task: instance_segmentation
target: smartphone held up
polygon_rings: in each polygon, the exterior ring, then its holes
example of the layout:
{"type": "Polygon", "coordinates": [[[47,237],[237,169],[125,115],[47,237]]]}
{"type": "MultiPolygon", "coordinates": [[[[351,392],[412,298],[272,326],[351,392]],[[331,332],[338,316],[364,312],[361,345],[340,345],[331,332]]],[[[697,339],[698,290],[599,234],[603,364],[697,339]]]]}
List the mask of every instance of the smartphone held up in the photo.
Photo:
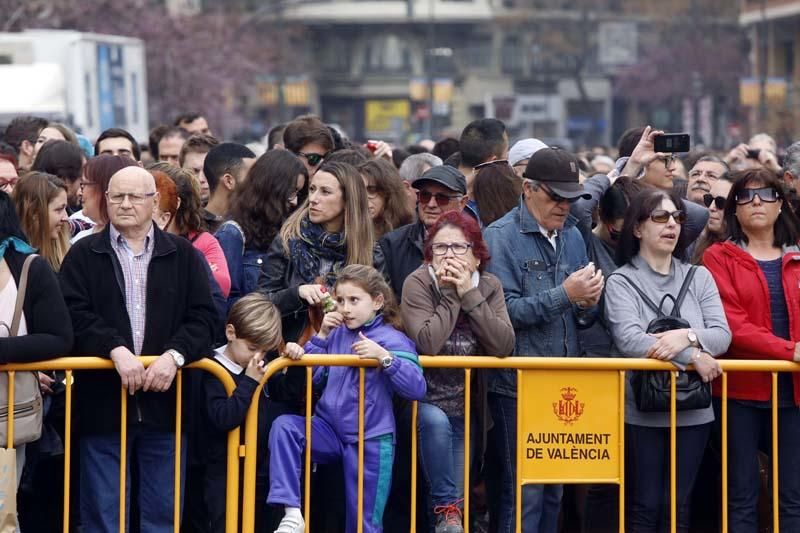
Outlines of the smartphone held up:
{"type": "Polygon", "coordinates": [[[665,133],[665,134],[654,136],[654,151],[657,152],[675,153],[682,152],[690,152],[690,135],[686,133],[665,133]]]}

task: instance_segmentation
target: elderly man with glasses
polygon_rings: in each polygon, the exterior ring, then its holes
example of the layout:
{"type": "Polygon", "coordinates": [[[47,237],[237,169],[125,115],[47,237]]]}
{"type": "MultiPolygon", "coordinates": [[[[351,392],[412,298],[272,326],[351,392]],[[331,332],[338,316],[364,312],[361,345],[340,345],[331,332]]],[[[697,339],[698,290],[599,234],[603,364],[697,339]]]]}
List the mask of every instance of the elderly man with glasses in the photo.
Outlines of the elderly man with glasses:
{"type": "MultiPolygon", "coordinates": [[[[106,194],[109,225],[102,231],[88,236],[74,244],[64,261],[60,273],[61,285],[76,335],[73,355],[107,357],[113,362],[115,371],[89,371],[75,376],[82,392],[75,397],[80,440],[81,522],[87,531],[115,531],[119,529],[120,460],[124,460],[136,475],[130,480],[137,485],[139,521],[142,532],[173,532],[176,391],[174,381],[178,368],[209,353],[216,316],[203,260],[188,240],[160,231],[152,222],[153,210],[159,199],[152,174],[137,166],[127,166],[112,175],[106,194]],[[126,458],[120,458],[120,386],[128,392],[126,458]],[[139,355],[160,355],[146,370],[140,361],[139,355]]],[[[181,482],[186,460],[181,461],[181,482]]]]}

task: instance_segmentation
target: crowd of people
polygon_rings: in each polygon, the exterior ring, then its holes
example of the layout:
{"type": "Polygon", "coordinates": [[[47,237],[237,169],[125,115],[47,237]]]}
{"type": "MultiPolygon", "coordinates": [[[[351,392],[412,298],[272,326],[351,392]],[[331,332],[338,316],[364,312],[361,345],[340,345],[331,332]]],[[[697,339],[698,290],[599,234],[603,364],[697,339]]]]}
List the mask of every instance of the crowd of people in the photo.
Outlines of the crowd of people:
{"type": "MultiPolygon", "coordinates": [[[[153,129],[144,147],[126,130],[110,128],[92,142],[61,124],[30,116],[16,118],[4,129],[0,150],[0,326],[0,363],[40,361],[66,355],[108,358],[115,370],[76,371],[71,382],[61,373],[38,373],[45,406],[42,437],[17,445],[19,531],[59,531],[62,513],[37,510],[59,508],[63,483],[73,485],[72,525],[79,532],[119,531],[120,463],[126,463],[127,528],[145,533],[173,531],[175,453],[181,453],[182,532],[224,532],[227,432],[242,425],[268,363],[281,356],[299,360],[306,354],[352,354],[377,362],[365,375],[363,483],[363,532],[409,531],[410,434],[417,432],[419,474],[417,529],[438,533],[464,531],[464,493],[470,491],[472,531],[516,531],[517,386],[515,370],[473,371],[468,391],[462,369],[422,369],[417,355],[462,356],[640,357],[668,361],[683,372],[677,427],[677,530],[719,530],[718,472],[707,473],[719,453],[721,358],[800,360],[800,222],[797,218],[800,142],[783,149],[764,133],[726,152],[661,153],[654,148],[661,131],[646,126],[625,131],[615,149],[599,147],[575,154],[532,138],[510,141],[504,123],[487,117],[467,124],[460,136],[401,148],[378,140],[358,144],[312,115],[272,128],[265,147],[219,141],[203,116],[192,112],[153,129]],[[176,375],[179,368],[206,357],[230,374],[237,385],[230,397],[216,378],[193,371],[184,374],[181,446],[175,444],[176,375]],[[73,479],[61,479],[66,387],[74,387],[73,479]],[[120,458],[121,387],[127,392],[125,458],[120,458]],[[18,290],[24,300],[20,319],[14,320],[18,290]],[[138,355],[158,356],[145,369],[138,355]],[[416,428],[411,427],[413,401],[418,401],[416,428]],[[464,466],[474,473],[465,487],[464,466]]],[[[356,531],[359,487],[359,369],[348,367],[315,367],[311,429],[312,509],[302,509],[306,369],[294,366],[268,379],[259,400],[256,531],[302,533],[309,516],[316,531],[356,531]]],[[[665,531],[670,527],[669,418],[651,384],[660,375],[628,372],[625,410],[626,494],[613,485],[524,485],[520,523],[523,532],[616,531],[618,498],[626,497],[626,531],[665,531]]],[[[774,390],[769,373],[739,373],[728,376],[728,530],[758,531],[764,459],[778,459],[780,525],[784,531],[800,531],[800,466],[792,451],[800,440],[800,375],[782,373],[774,390]],[[777,397],[779,458],[769,458],[773,397],[777,397]]]]}

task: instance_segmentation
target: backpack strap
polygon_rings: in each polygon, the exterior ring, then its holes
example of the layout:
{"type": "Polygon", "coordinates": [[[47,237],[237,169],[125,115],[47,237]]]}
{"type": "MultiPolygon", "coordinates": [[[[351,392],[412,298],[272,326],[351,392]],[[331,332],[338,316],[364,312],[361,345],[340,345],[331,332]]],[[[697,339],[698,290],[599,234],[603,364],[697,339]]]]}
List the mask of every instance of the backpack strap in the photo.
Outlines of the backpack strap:
{"type": "Polygon", "coordinates": [[[680,317],[680,308],[685,297],[687,293],[692,280],[695,274],[697,266],[692,266],[686,276],[679,291],[678,295],[674,302],[673,310],[671,314],[676,317],[680,317]]]}
{"type": "MultiPolygon", "coordinates": [[[[655,304],[637,285],[631,278],[624,274],[618,272],[614,272],[609,275],[607,279],[614,275],[619,276],[625,279],[628,283],[639,295],[645,304],[649,307],[656,312],[657,316],[664,316],[664,314],[660,307],[655,304]]],[[[662,301],[663,304],[663,298],[662,301]]]]}
{"type": "Polygon", "coordinates": [[[28,277],[30,266],[33,261],[39,255],[35,254],[29,254],[26,258],[22,268],[19,284],[17,290],[17,294],[10,332],[10,337],[17,337],[22,315],[25,295],[27,287],[28,277]]]}

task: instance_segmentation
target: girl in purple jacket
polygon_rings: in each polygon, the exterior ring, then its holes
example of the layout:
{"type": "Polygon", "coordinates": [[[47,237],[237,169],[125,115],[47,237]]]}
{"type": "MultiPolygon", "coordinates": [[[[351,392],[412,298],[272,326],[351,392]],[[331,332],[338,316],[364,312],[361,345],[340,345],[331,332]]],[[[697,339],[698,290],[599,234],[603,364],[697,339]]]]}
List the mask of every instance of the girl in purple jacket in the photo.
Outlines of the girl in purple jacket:
{"type": "MultiPolygon", "coordinates": [[[[390,489],[395,440],[395,422],[392,407],[392,392],[410,400],[423,400],[426,393],[426,383],[418,362],[415,345],[402,331],[402,321],[392,292],[379,272],[368,266],[350,265],[339,271],[334,291],[336,308],[325,315],[319,332],[303,347],[293,343],[287,344],[285,355],[297,360],[305,354],[352,354],[379,361],[379,367],[366,369],[365,388],[363,531],[369,533],[382,531],[382,515],[390,489]]],[[[319,463],[342,461],[345,481],[347,531],[357,531],[359,369],[350,367],[317,367],[314,372],[314,385],[324,389],[311,421],[312,461],[319,463]]],[[[271,478],[268,503],[285,506],[285,515],[275,533],[302,533],[305,525],[300,509],[300,478],[302,452],[306,442],[304,416],[282,415],[273,424],[269,437],[271,478]]]]}

